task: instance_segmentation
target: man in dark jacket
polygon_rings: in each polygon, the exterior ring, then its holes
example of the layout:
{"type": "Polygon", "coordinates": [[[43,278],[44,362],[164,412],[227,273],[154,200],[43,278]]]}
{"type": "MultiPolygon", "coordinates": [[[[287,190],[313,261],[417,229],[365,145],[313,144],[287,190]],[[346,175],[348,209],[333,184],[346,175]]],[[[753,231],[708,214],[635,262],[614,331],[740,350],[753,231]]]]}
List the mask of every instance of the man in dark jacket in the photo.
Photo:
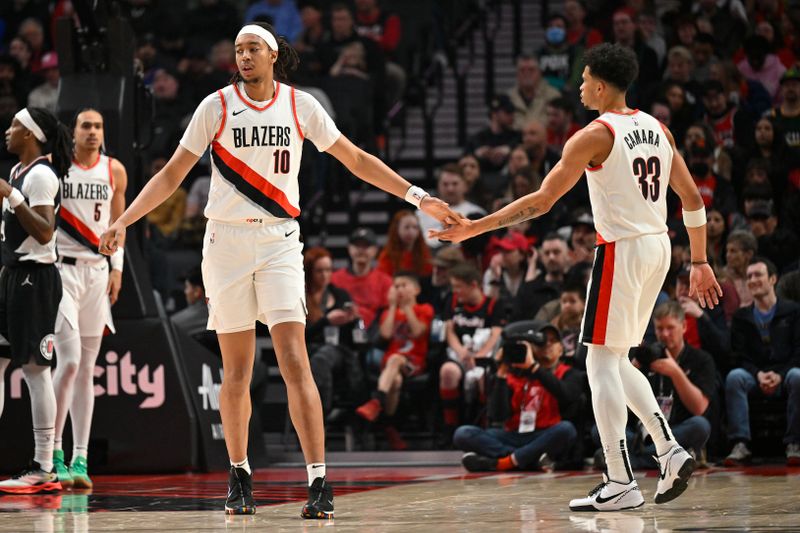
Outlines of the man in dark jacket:
{"type": "Polygon", "coordinates": [[[561,362],[560,358],[563,352],[559,330],[552,325],[537,321],[525,321],[506,327],[503,351],[498,353],[499,365],[489,396],[488,412],[490,421],[502,423],[503,427],[485,429],[470,425],[458,427],[453,438],[455,446],[468,452],[462,457],[462,463],[468,471],[481,471],[546,468],[552,467],[554,458],[567,453],[576,440],[577,432],[575,426],[564,418],[582,392],[586,374],[561,362]],[[519,343],[525,357],[522,363],[511,362],[514,348],[519,343]]]}
{"type": "Polygon", "coordinates": [[[723,305],[704,309],[699,306],[696,297],[689,297],[689,267],[684,267],[677,276],[675,297],[685,313],[686,329],[684,335],[685,342],[693,348],[703,350],[712,356],[718,370],[727,371],[730,367],[730,332],[726,323],[723,305]]]}
{"type": "Polygon", "coordinates": [[[753,296],[754,303],[737,311],[732,319],[732,351],[740,366],[729,373],[726,380],[726,404],[728,419],[728,437],[735,444],[724,462],[728,467],[748,462],[752,455],[749,448],[750,434],[748,395],[753,390],[764,396],[785,398],[787,402],[787,428],[784,439],[788,465],[800,465],[800,304],[778,299],[775,290],[777,279],[777,268],[768,258],[754,257],[747,269],[747,285],[753,296]]]}

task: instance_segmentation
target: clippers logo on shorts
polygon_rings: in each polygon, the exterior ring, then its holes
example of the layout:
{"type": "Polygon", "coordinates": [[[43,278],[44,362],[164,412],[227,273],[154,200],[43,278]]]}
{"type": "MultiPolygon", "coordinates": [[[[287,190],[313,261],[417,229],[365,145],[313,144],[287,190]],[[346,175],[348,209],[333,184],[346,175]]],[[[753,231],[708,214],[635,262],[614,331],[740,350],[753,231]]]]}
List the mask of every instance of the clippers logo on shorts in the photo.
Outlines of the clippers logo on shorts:
{"type": "Polygon", "coordinates": [[[39,346],[40,352],[43,357],[48,360],[52,360],[53,355],[54,351],[54,334],[49,334],[42,338],[39,346]]]}
{"type": "Polygon", "coordinates": [[[606,127],[614,137],[612,149],[605,162],[595,167],[587,168],[587,181],[599,243],[650,234],[666,233],[666,202],[673,151],[662,124],[656,119],[646,113],[636,110],[630,113],[606,112],[594,121],[606,127]]]}
{"type": "MultiPolygon", "coordinates": [[[[297,120],[294,88],[276,81],[274,97],[264,107],[258,107],[244,96],[237,85],[231,85],[217,92],[222,105],[223,117],[220,128],[211,144],[212,178],[212,189],[208,202],[221,196],[213,190],[220,185],[213,180],[221,179],[225,187],[234,189],[237,196],[246,201],[263,213],[278,218],[295,218],[300,215],[298,175],[304,137],[297,120]],[[241,105],[246,105],[249,112],[241,113],[241,105]]],[[[249,216],[241,218],[250,219],[257,217],[249,216]]]]}
{"type": "Polygon", "coordinates": [[[86,260],[95,260],[104,258],[98,252],[99,236],[110,225],[111,203],[114,189],[112,167],[112,158],[100,153],[95,163],[87,167],[74,160],[69,170],[68,178],[61,181],[62,207],[58,224],[60,231],[58,237],[58,250],[60,255],[86,260]]]}

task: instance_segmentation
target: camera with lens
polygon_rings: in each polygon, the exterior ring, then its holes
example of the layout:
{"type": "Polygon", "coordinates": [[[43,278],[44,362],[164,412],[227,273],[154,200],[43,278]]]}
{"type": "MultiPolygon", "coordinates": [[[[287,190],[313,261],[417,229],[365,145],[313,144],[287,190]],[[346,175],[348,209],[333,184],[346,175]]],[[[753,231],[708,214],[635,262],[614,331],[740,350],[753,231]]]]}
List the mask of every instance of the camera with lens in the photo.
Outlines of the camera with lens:
{"type": "Polygon", "coordinates": [[[526,341],[540,347],[546,345],[546,336],[542,328],[546,325],[540,321],[521,321],[510,324],[503,330],[502,335],[503,362],[510,364],[519,364],[524,363],[527,355],[527,350],[526,341]]]}
{"type": "Polygon", "coordinates": [[[656,342],[650,345],[638,346],[631,349],[630,353],[630,357],[637,360],[642,370],[648,371],[652,362],[655,360],[668,357],[665,346],[661,342],[656,342]]]}

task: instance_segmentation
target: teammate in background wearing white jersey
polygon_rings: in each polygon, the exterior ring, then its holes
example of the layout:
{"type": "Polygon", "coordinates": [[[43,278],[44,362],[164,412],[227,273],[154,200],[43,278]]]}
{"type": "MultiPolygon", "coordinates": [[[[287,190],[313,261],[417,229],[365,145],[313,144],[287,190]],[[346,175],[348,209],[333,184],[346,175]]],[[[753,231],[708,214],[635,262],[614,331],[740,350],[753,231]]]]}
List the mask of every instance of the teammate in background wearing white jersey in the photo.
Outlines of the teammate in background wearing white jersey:
{"type": "Polygon", "coordinates": [[[545,179],[540,190],[519,199],[492,215],[432,234],[442,239],[460,241],[492,229],[505,227],[547,213],[561,196],[571,189],[586,170],[594,220],[599,236],[582,329],[582,342],[588,346],[587,371],[592,393],[592,402],[607,465],[604,481],[584,498],[570,501],[571,511],[609,511],[639,507],[644,501],[630,468],[625,444],[626,404],[641,419],[656,445],[661,473],[654,502],[665,503],[681,495],[696,464],[693,458],[677,444],[644,375],[629,362],[628,349],[640,344],[670,263],[671,254],[666,222],[666,189],[669,184],[680,197],[691,248],[690,294],[699,296],[700,306],[713,308],[722,292],[706,259],[706,217],[701,197],[668,129],[647,113],[626,108],[625,93],[638,72],[636,57],[629,49],[618,45],[602,44],[585,53],[581,100],[587,108],[599,111],[600,117],[575,134],[565,145],[562,158],[545,179]]]}
{"type": "Polygon", "coordinates": [[[110,260],[98,252],[99,234],[124,212],[127,175],[124,166],[117,160],[100,152],[104,141],[104,124],[102,114],[88,107],[77,114],[73,131],[74,145],[73,158],[68,178],[61,183],[61,205],[57,246],[59,256],[57,262],[62,278],[63,292],[56,324],[55,343],[58,359],[53,379],[57,404],[56,428],[53,461],[55,470],[63,487],[92,488],[87,468],[88,445],[94,405],[94,370],[105,326],[114,331],[110,308],[116,301],[121,287],[123,263],[123,249],[119,248],[110,260]],[[61,440],[68,413],[72,419],[73,450],[70,467],[66,466],[61,440]]]}
{"type": "Polygon", "coordinates": [[[323,419],[319,395],[311,373],[304,338],[306,315],[302,247],[299,231],[299,193],[298,174],[303,140],[308,137],[320,151],[328,151],[358,177],[409,202],[443,222],[453,224],[461,220],[445,203],[412,186],[375,157],[362,151],[342,135],[314,97],[282,82],[297,63],[296,51],[267,24],[260,23],[243,26],[235,41],[238,72],[230,85],[209,96],[199,105],[178,147],[167,165],[149,181],[137,198],[101,238],[101,252],[111,254],[124,242],[125,228],[148,213],[172,194],[209,145],[211,145],[212,179],[205,215],[209,220],[204,241],[202,269],[209,309],[209,328],[217,331],[223,359],[224,375],[220,398],[220,409],[231,466],[225,511],[230,514],[254,514],[251,471],[247,459],[247,430],[251,411],[249,387],[254,360],[256,319],[268,325],[281,372],[286,383],[291,418],[297,431],[307,465],[309,497],[301,515],[312,519],[333,517],[333,494],[325,476],[323,419]]]}

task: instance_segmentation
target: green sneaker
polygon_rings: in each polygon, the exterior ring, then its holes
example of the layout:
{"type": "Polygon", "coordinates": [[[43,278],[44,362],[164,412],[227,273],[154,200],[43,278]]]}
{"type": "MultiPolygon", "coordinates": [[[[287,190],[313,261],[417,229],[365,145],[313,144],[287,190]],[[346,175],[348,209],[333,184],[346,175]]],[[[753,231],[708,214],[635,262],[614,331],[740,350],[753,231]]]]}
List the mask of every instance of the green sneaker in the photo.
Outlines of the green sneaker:
{"type": "Polygon", "coordinates": [[[73,485],[73,478],[64,461],[64,454],[63,450],[54,450],[53,455],[53,469],[64,489],[70,489],[73,485]]]}
{"type": "Polygon", "coordinates": [[[70,471],[73,481],[73,488],[80,489],[92,489],[93,484],[88,475],[88,466],[86,458],[79,456],[74,458],[70,467],[70,471]]]}

